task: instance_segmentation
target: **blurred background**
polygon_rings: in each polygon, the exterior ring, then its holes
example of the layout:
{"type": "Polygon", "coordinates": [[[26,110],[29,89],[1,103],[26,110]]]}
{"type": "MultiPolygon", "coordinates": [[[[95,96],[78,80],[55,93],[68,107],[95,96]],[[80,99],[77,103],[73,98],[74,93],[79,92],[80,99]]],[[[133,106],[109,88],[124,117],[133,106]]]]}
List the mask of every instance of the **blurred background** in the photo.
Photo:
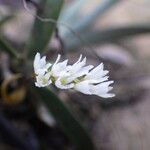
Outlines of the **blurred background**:
{"type": "MultiPolygon", "coordinates": [[[[70,150],[75,149],[72,143],[56,122],[55,117],[47,112],[45,105],[36,102],[37,93],[29,90],[24,84],[28,79],[23,80],[19,75],[12,76],[12,73],[28,72],[33,71],[32,64],[28,64],[31,60],[21,59],[29,49],[35,49],[31,53],[35,55],[37,51],[41,51],[41,49],[47,49],[43,52],[52,63],[55,59],[58,53],[62,54],[64,58],[68,58],[70,64],[74,63],[78,58],[81,53],[87,57],[88,64],[98,65],[100,62],[104,62],[105,69],[110,71],[110,79],[114,81],[112,92],[116,94],[115,98],[105,99],[94,96],[89,96],[73,91],[59,91],[52,87],[55,92],[71,110],[76,118],[83,124],[94,144],[96,150],[149,150],[150,146],[150,66],[150,0],[67,0],[63,2],[63,6],[59,15],[58,19],[45,16],[38,16],[45,18],[43,21],[45,32],[49,32],[49,24],[55,24],[52,34],[51,39],[47,40],[47,47],[42,46],[40,43],[47,35],[40,34],[40,26],[34,30],[39,32],[32,41],[37,46],[25,46],[27,41],[31,41],[29,37],[34,37],[32,30],[36,19],[38,19],[36,12],[41,9],[38,0],[0,0],[0,36],[5,42],[0,42],[0,87],[1,91],[0,98],[0,150],[30,149],[35,150],[41,149],[56,150],[70,150]],[[17,53],[23,54],[20,59],[19,65],[12,58],[5,48],[6,42],[15,49],[17,49],[17,53]],[[27,64],[26,68],[22,69],[23,63],[27,64]]],[[[57,8],[57,1],[54,6],[45,8],[50,11],[56,6],[57,8]]]]}

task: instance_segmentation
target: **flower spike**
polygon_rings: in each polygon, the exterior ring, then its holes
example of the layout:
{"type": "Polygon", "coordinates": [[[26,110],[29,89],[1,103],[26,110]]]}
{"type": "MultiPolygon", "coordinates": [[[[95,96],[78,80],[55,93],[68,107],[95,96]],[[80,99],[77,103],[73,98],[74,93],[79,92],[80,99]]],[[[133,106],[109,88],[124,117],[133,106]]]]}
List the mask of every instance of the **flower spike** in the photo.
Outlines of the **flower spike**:
{"type": "Polygon", "coordinates": [[[66,65],[68,64],[68,60],[64,60],[63,62],[59,62],[61,57],[61,55],[59,54],[54,64],[48,63],[46,61],[46,56],[41,57],[39,52],[35,56],[34,62],[33,67],[34,65],[34,71],[36,75],[36,79],[35,86],[40,87],[45,87],[51,85],[49,84],[54,84],[57,88],[64,89],[73,89],[82,93],[89,95],[96,95],[105,98],[113,97],[116,95],[108,92],[114,87],[110,86],[114,81],[108,81],[109,76],[107,75],[109,71],[105,70],[104,69],[104,64],[102,63],[96,67],[95,66],[95,69],[93,65],[87,65],[86,67],[86,57],[82,59],[82,55],[80,55],[79,59],[72,65],[66,65]]]}

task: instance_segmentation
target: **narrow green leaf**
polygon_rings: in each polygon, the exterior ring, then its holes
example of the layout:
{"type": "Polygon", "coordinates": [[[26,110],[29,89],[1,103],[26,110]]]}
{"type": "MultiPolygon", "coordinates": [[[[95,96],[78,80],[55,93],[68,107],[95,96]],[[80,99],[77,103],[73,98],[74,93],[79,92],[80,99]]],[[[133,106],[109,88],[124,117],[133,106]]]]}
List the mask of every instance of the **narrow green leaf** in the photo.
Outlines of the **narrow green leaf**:
{"type": "Polygon", "coordinates": [[[75,38],[75,40],[71,40],[71,41],[65,43],[65,48],[68,50],[72,49],[74,50],[80,48],[81,46],[96,45],[110,42],[114,42],[130,36],[134,36],[140,34],[150,33],[150,27],[144,26],[131,26],[127,27],[121,27],[110,29],[106,29],[102,31],[95,31],[87,32],[86,34],[82,34],[81,37],[82,41],[79,39],[75,38]]]}
{"type": "Polygon", "coordinates": [[[18,58],[18,57],[17,53],[15,49],[10,46],[12,45],[9,45],[9,43],[5,41],[1,36],[0,38],[0,51],[2,51],[6,52],[11,56],[17,58],[18,58]]]}
{"type": "Polygon", "coordinates": [[[108,11],[109,11],[109,9],[120,1],[121,0],[104,0],[100,3],[99,4],[96,8],[95,8],[93,12],[92,12],[83,19],[81,20],[80,21],[77,25],[75,29],[75,31],[80,32],[80,31],[88,29],[91,25],[93,25],[94,22],[101,17],[108,11]]]}
{"type": "Polygon", "coordinates": [[[40,94],[42,102],[44,102],[46,105],[48,109],[53,115],[65,133],[69,138],[75,145],[77,150],[94,150],[94,147],[92,142],[89,136],[85,130],[81,125],[75,118],[69,110],[61,100],[53,93],[48,89],[44,88],[36,88],[37,92],[38,93],[40,94]]]}
{"type": "MultiPolygon", "coordinates": [[[[76,32],[79,33],[84,32],[85,34],[88,30],[89,33],[90,28],[95,22],[98,18],[100,21],[100,17],[101,17],[107,12],[116,4],[122,0],[101,0],[103,1],[99,1],[99,3],[93,11],[87,15],[82,18],[81,17],[75,22],[70,20],[73,20],[74,17],[75,19],[78,13],[79,15],[79,17],[81,12],[79,13],[78,6],[77,9],[69,9],[70,11],[70,13],[66,11],[67,13],[68,14],[63,13],[63,14],[60,18],[61,22],[65,22],[64,21],[76,32]],[[65,20],[63,20],[64,18],[65,20]],[[68,20],[66,20],[67,18],[68,20]],[[73,11],[75,12],[72,12],[73,11]]],[[[68,29],[60,27],[61,31],[62,30],[64,31],[60,32],[62,37],[63,37],[65,41],[67,41],[74,38],[74,36],[68,29]]],[[[80,3],[75,1],[75,3],[79,3],[80,4],[80,8],[87,4],[90,0],[79,0],[81,1],[80,3]]],[[[73,8],[75,7],[73,6],[72,6],[73,8]]]]}
{"type": "Polygon", "coordinates": [[[69,6],[64,7],[64,8],[61,13],[59,18],[59,22],[64,22],[68,24],[73,26],[75,22],[77,23],[81,18],[80,19],[81,14],[80,16],[80,10],[81,12],[83,5],[84,7],[87,2],[88,4],[88,0],[77,0],[79,1],[74,1],[70,4],[69,5],[69,6]]]}
{"type": "Polygon", "coordinates": [[[59,15],[63,2],[63,0],[41,0],[39,6],[38,11],[37,9],[37,14],[38,18],[36,17],[34,22],[32,34],[30,38],[29,43],[27,43],[27,48],[29,51],[29,57],[32,58],[33,58],[36,52],[38,51],[40,52],[46,50],[47,47],[52,34],[55,28],[56,24],[55,22],[48,20],[50,19],[55,20],[57,21],[59,15]],[[43,18],[47,18],[45,19],[49,21],[40,20],[39,17],[43,18]],[[48,17],[49,19],[47,19],[48,17]]]}

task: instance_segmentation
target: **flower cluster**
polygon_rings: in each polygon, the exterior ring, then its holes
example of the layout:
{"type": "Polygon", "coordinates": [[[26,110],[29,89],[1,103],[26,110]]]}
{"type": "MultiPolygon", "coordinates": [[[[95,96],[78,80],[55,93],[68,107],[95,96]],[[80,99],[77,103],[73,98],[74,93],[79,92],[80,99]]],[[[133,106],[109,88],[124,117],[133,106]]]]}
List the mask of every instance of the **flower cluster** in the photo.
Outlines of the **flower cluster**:
{"type": "Polygon", "coordinates": [[[37,53],[34,60],[34,69],[36,77],[36,80],[35,85],[38,87],[45,87],[51,85],[49,84],[53,84],[57,87],[61,89],[74,89],[88,95],[95,95],[106,98],[115,96],[115,95],[111,93],[107,93],[113,88],[109,85],[113,83],[113,81],[108,81],[109,76],[105,76],[108,74],[108,70],[104,70],[104,66],[103,63],[94,68],[94,66],[92,65],[87,65],[86,67],[86,57],[84,58],[83,59],[81,54],[79,58],[73,65],[68,65],[68,60],[65,60],[61,62],[60,61],[61,54],[60,56],[59,54],[54,64],[52,64],[48,62],[46,62],[46,56],[41,57],[39,53],[37,53]]]}

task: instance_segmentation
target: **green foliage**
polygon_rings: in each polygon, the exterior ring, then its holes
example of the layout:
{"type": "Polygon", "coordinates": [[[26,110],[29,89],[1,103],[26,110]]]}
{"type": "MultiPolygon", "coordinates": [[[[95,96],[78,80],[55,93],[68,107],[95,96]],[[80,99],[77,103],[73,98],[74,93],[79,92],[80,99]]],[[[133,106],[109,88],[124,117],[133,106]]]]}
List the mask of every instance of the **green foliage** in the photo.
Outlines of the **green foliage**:
{"type": "MultiPolygon", "coordinates": [[[[96,20],[101,18],[105,13],[109,11],[112,7],[113,6],[119,2],[121,0],[104,0],[101,2],[99,2],[99,3],[93,11],[87,15],[83,17],[80,17],[81,9],[90,0],[78,0],[80,1],[75,1],[73,5],[72,5],[70,9],[69,7],[66,11],[65,9],[64,12],[60,17],[60,21],[63,22],[64,22],[70,26],[74,31],[75,32],[81,34],[86,34],[87,31],[88,33],[91,27],[96,21],[96,20]],[[75,22],[74,20],[75,17],[75,22]]],[[[68,29],[63,28],[62,29],[60,25],[60,29],[62,30],[61,38],[62,37],[65,42],[71,39],[75,39],[75,41],[77,37],[71,33],[68,29]]]]}
{"type": "MultiPolygon", "coordinates": [[[[131,26],[119,28],[113,28],[102,30],[96,31],[91,31],[90,28],[93,24],[99,18],[111,8],[121,0],[103,0],[103,3],[97,5],[96,9],[82,19],[80,17],[80,8],[84,6],[87,2],[87,0],[76,0],[70,8],[66,8],[60,18],[59,22],[64,22],[59,26],[58,26],[60,33],[59,33],[65,46],[65,50],[76,50],[82,46],[86,46],[96,44],[100,44],[108,42],[113,42],[124,38],[142,33],[150,33],[150,28],[144,26],[138,27],[140,26],[131,26]],[[68,24],[78,36],[70,32],[68,28],[64,28],[63,24],[68,24]],[[83,39],[83,41],[80,40],[83,39]]],[[[53,115],[60,126],[64,132],[75,145],[77,150],[93,150],[94,148],[93,144],[87,132],[82,126],[76,119],[70,111],[60,99],[53,93],[49,89],[41,88],[34,88],[37,94],[39,94],[40,100],[45,103],[48,109],[53,115]]],[[[56,27],[56,23],[60,14],[61,9],[63,4],[63,0],[41,0],[38,6],[36,15],[32,30],[31,36],[30,37],[26,44],[26,48],[28,51],[27,55],[29,56],[25,62],[29,62],[29,58],[33,60],[33,58],[37,51],[41,52],[45,51],[48,47],[49,42],[56,27]]],[[[18,58],[18,55],[15,49],[11,47],[12,46],[1,37],[0,36],[0,51],[4,51],[14,58],[18,58]]],[[[11,18],[7,17],[3,19],[5,20],[1,20],[0,25],[1,26],[8,20],[11,18]]],[[[32,70],[29,67],[28,70],[32,70]]]]}
{"type": "Polygon", "coordinates": [[[86,33],[81,35],[81,39],[83,39],[83,42],[81,42],[81,40],[76,38],[70,42],[66,43],[66,50],[71,50],[69,49],[75,50],[83,46],[93,45],[97,45],[106,43],[111,42],[115,42],[128,37],[130,36],[134,36],[140,34],[146,33],[150,33],[150,27],[146,26],[142,25],[144,26],[129,26],[125,27],[111,28],[103,30],[98,30],[90,31],[86,33]]]}
{"type": "Polygon", "coordinates": [[[18,56],[16,50],[12,47],[11,46],[8,42],[6,42],[1,36],[0,39],[0,51],[2,51],[6,52],[11,56],[17,58],[18,56]]]}
{"type": "MultiPolygon", "coordinates": [[[[40,89],[36,88],[37,93],[41,94],[41,99],[46,105],[48,109],[53,115],[65,133],[71,140],[75,145],[77,149],[81,150],[86,149],[86,150],[90,150],[94,149],[91,140],[89,136],[85,130],[80,124],[73,116],[66,106],[63,103],[57,96],[53,94],[50,90],[41,88],[40,89]]],[[[33,28],[32,37],[31,37],[28,45],[29,53],[29,57],[33,58],[34,54],[38,51],[44,51],[47,47],[52,34],[56,26],[55,22],[52,22],[48,20],[50,19],[44,19],[48,21],[43,21],[42,21],[37,18],[36,19],[33,28]]],[[[62,0],[48,0],[46,1],[41,1],[40,7],[37,11],[37,15],[41,17],[42,18],[50,18],[56,20],[57,20],[58,17],[62,6],[62,0]]]]}
{"type": "Polygon", "coordinates": [[[93,144],[90,139],[89,136],[85,130],[75,118],[72,114],[60,99],[53,93],[48,89],[44,88],[36,88],[38,94],[39,92],[41,100],[41,101],[45,103],[48,109],[53,115],[65,133],[72,141],[75,145],[77,150],[93,150],[94,148],[93,144]]]}
{"type": "Polygon", "coordinates": [[[47,49],[48,45],[49,42],[53,32],[56,26],[56,22],[53,20],[57,20],[63,4],[63,0],[41,0],[39,6],[38,11],[37,9],[37,14],[35,14],[39,17],[36,17],[33,27],[33,29],[30,40],[28,41],[27,48],[29,51],[29,57],[32,58],[33,58],[36,52],[39,51],[39,52],[44,51],[47,49]],[[41,20],[40,18],[46,18],[41,20]]]}

